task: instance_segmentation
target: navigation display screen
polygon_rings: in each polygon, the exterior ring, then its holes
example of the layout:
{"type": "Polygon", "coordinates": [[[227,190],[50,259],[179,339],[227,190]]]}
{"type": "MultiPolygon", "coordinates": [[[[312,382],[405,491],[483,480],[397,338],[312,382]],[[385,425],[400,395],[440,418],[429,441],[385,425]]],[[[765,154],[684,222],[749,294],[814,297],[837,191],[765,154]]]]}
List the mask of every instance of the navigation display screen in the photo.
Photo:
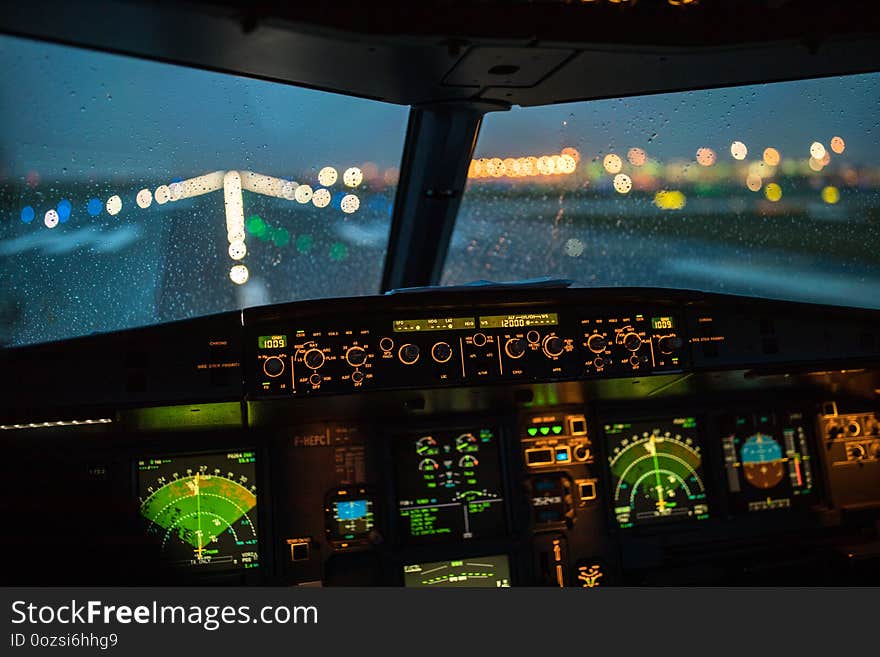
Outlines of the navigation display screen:
{"type": "Polygon", "coordinates": [[[719,418],[728,492],[735,510],[753,512],[790,508],[800,503],[808,503],[814,488],[814,474],[807,433],[808,423],[800,412],[759,412],[719,418]]]}
{"type": "Polygon", "coordinates": [[[494,555],[447,561],[429,562],[404,566],[404,586],[409,587],[422,587],[497,588],[510,587],[510,570],[508,555],[494,555]]]}
{"type": "Polygon", "coordinates": [[[501,484],[498,439],[494,429],[480,428],[471,430],[429,432],[398,439],[395,445],[395,463],[401,532],[409,542],[425,542],[450,541],[503,534],[506,529],[504,503],[501,484]]]}
{"type": "Polygon", "coordinates": [[[619,527],[624,528],[683,520],[703,520],[708,518],[702,459],[702,446],[695,417],[681,417],[648,421],[613,423],[604,426],[613,493],[613,508],[619,527]]]}
{"type": "Polygon", "coordinates": [[[137,485],[140,503],[140,514],[145,524],[147,533],[160,545],[164,560],[173,566],[193,569],[228,570],[255,568],[259,566],[257,523],[256,456],[251,450],[191,455],[177,455],[143,458],[137,462],[137,485]]]}

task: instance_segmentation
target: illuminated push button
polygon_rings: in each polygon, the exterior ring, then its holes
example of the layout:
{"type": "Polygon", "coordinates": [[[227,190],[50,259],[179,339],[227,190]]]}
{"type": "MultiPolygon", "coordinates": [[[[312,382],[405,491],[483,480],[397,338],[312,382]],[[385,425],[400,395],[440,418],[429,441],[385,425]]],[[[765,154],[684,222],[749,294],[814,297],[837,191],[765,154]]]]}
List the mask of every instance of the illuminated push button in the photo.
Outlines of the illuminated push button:
{"type": "Polygon", "coordinates": [[[475,333],[472,339],[474,345],[478,347],[484,346],[487,342],[487,337],[482,333],[475,333]]]}
{"type": "Polygon", "coordinates": [[[508,356],[513,359],[517,359],[523,356],[526,351],[526,342],[522,339],[512,338],[514,339],[509,339],[505,345],[505,351],[508,356]]]}
{"type": "Polygon", "coordinates": [[[265,360],[263,364],[263,370],[266,375],[270,377],[278,377],[283,373],[285,366],[284,361],[278,357],[270,357],[265,360]]]}
{"type": "Polygon", "coordinates": [[[364,380],[365,376],[363,372],[357,370],[351,373],[351,379],[353,383],[359,384],[364,380]]]}
{"type": "Polygon", "coordinates": [[[640,362],[640,360],[638,356],[634,354],[630,357],[630,362],[632,366],[638,366],[640,362]]]}
{"type": "Polygon", "coordinates": [[[530,330],[527,334],[527,339],[529,343],[536,344],[540,341],[540,336],[539,332],[534,330],[530,330]]]}
{"type": "Polygon", "coordinates": [[[674,335],[670,336],[665,336],[659,339],[659,347],[662,354],[669,354],[683,346],[683,342],[680,337],[674,335]]]}
{"type": "Polygon", "coordinates": [[[398,354],[400,361],[404,364],[411,365],[418,361],[420,354],[420,350],[418,346],[413,344],[407,343],[400,348],[398,354]]]}
{"type": "Polygon", "coordinates": [[[348,349],[345,356],[346,360],[351,366],[356,367],[362,365],[366,362],[367,356],[366,351],[361,347],[354,346],[348,349]]]}
{"type": "Polygon", "coordinates": [[[544,341],[543,350],[548,357],[558,357],[564,352],[564,343],[562,339],[557,336],[547,336],[544,341]]]}
{"type": "Polygon", "coordinates": [[[432,358],[439,363],[446,363],[452,358],[452,349],[448,343],[444,342],[438,342],[433,345],[431,352],[432,358]]]}
{"type": "Polygon", "coordinates": [[[575,447],[573,451],[574,458],[578,461],[586,461],[590,455],[590,451],[588,447],[584,444],[580,444],[575,447]]]}
{"type": "Polygon", "coordinates": [[[603,336],[598,334],[594,334],[588,338],[587,345],[590,350],[595,353],[600,353],[604,352],[607,346],[607,341],[603,336]]]}
{"type": "Polygon", "coordinates": [[[325,359],[324,354],[319,349],[313,348],[307,351],[304,356],[304,364],[311,369],[318,369],[323,366],[325,359]]]}
{"type": "Polygon", "coordinates": [[[623,343],[625,348],[631,351],[636,351],[641,347],[642,343],[642,339],[635,332],[631,332],[624,335],[623,343]]]}
{"type": "Polygon", "coordinates": [[[317,374],[318,373],[313,373],[309,378],[310,383],[314,388],[320,385],[323,379],[322,379],[321,375],[317,374]]]}
{"type": "Polygon", "coordinates": [[[594,359],[593,364],[596,369],[599,370],[603,369],[605,365],[605,362],[603,358],[599,357],[598,357],[594,359]]]}
{"type": "Polygon", "coordinates": [[[383,337],[379,343],[380,348],[384,351],[390,351],[394,348],[394,343],[392,339],[388,337],[383,337]]]}
{"type": "Polygon", "coordinates": [[[578,483],[578,491],[580,499],[584,501],[593,500],[597,498],[596,481],[583,481],[578,483]]]}

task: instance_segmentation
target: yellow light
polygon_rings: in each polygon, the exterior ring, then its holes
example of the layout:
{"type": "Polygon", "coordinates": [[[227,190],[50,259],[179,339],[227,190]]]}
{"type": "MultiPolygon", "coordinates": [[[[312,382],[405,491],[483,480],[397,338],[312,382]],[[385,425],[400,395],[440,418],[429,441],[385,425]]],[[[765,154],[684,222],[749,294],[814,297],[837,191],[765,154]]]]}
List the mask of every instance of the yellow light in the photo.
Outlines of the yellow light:
{"type": "Polygon", "coordinates": [[[763,160],[767,165],[772,166],[777,166],[779,163],[781,158],[779,153],[777,149],[771,147],[765,149],[763,153],[763,160]]]}
{"type": "Polygon", "coordinates": [[[840,198],[840,192],[836,187],[832,186],[827,186],[822,189],[821,194],[822,199],[825,203],[830,204],[835,204],[839,202],[840,198]]]}
{"type": "Polygon", "coordinates": [[[121,198],[117,195],[113,195],[107,200],[106,205],[106,211],[111,215],[116,215],[121,211],[122,207],[122,203],[121,198]]]}
{"type": "Polygon", "coordinates": [[[813,158],[817,160],[822,160],[826,154],[826,150],[824,146],[819,142],[813,142],[810,147],[810,153],[813,158]]]}
{"type": "Polygon", "coordinates": [[[659,190],[654,197],[654,204],[659,208],[665,210],[679,210],[685,207],[686,201],[686,197],[681,191],[675,190],[659,190]]]}
{"type": "Polygon", "coordinates": [[[171,196],[170,188],[166,185],[160,185],[155,191],[154,198],[157,203],[161,205],[169,201],[171,196]]]}
{"type": "Polygon", "coordinates": [[[823,166],[827,166],[830,162],[830,154],[826,151],[823,157],[819,159],[819,160],[823,166]]]}
{"type": "Polygon", "coordinates": [[[639,167],[644,165],[647,160],[647,155],[644,149],[636,147],[629,149],[627,156],[628,161],[634,166],[639,167]]]}
{"type": "Polygon", "coordinates": [[[716,153],[710,148],[706,147],[702,147],[697,150],[696,155],[697,162],[702,166],[708,167],[714,164],[716,160],[716,153]]]}
{"type": "Polygon", "coordinates": [[[825,167],[821,161],[811,157],[809,160],[809,165],[810,169],[816,172],[820,171],[825,167]]]}
{"type": "Polygon", "coordinates": [[[246,246],[243,240],[235,241],[229,244],[228,251],[229,257],[233,260],[240,260],[244,258],[247,252],[246,246]]]}
{"type": "Polygon", "coordinates": [[[603,166],[608,173],[612,174],[616,174],[620,172],[622,168],[622,160],[617,154],[611,153],[604,157],[603,162],[603,166]]]}
{"type": "Polygon", "coordinates": [[[322,188],[315,191],[312,196],[312,202],[316,208],[323,208],[330,204],[331,199],[331,195],[329,191],[322,188]]]}
{"type": "Polygon", "coordinates": [[[575,164],[579,163],[581,157],[579,151],[575,148],[571,147],[567,147],[562,149],[561,154],[570,156],[575,162],[575,164]]]}
{"type": "Polygon", "coordinates": [[[469,173],[469,177],[480,178],[485,176],[485,162],[481,159],[472,160],[470,169],[469,173]]]}
{"type": "Polygon", "coordinates": [[[550,175],[554,173],[555,167],[555,163],[551,156],[546,156],[546,155],[538,158],[536,163],[536,167],[538,172],[543,175],[550,175]]]}
{"type": "Polygon", "coordinates": [[[302,204],[306,204],[311,200],[313,193],[311,186],[307,185],[301,185],[296,188],[294,195],[296,201],[302,204]]]}
{"type": "Polygon", "coordinates": [[[516,162],[514,158],[505,158],[503,161],[503,168],[506,176],[515,176],[516,162]]]}
{"type": "Polygon", "coordinates": [[[357,211],[360,206],[360,202],[358,197],[352,194],[350,194],[343,197],[341,201],[341,208],[343,212],[347,214],[351,214],[357,211]]]}
{"type": "Polygon", "coordinates": [[[335,168],[327,166],[320,170],[318,176],[318,180],[320,184],[326,187],[331,186],[337,181],[338,174],[335,168]]]}
{"type": "Polygon", "coordinates": [[[730,147],[730,151],[733,158],[737,160],[744,160],[748,154],[748,150],[746,146],[743,142],[739,141],[734,141],[730,147]]]}
{"type": "Polygon", "coordinates": [[[229,274],[230,279],[235,283],[239,285],[246,283],[249,277],[249,272],[247,267],[242,264],[237,264],[231,267],[229,274]]]}
{"type": "Polygon", "coordinates": [[[500,177],[504,175],[504,166],[503,161],[499,158],[491,158],[485,162],[485,168],[487,176],[496,177],[500,177]]]}
{"type": "Polygon", "coordinates": [[[136,198],[136,202],[139,207],[143,209],[147,208],[151,205],[153,198],[151,191],[148,189],[143,189],[138,192],[136,198]]]}
{"type": "Polygon", "coordinates": [[[362,170],[357,167],[350,167],[343,173],[343,181],[346,186],[354,188],[358,186],[362,183],[364,176],[362,170]]]}
{"type": "Polygon", "coordinates": [[[572,174],[576,169],[576,161],[570,154],[561,154],[556,161],[556,172],[560,174],[572,174]]]}
{"type": "Polygon", "coordinates": [[[780,186],[776,183],[769,183],[765,188],[764,192],[767,199],[772,202],[778,202],[782,197],[782,190],[780,186]]]}
{"type": "Polygon", "coordinates": [[[521,169],[524,175],[529,176],[533,176],[538,174],[537,164],[538,158],[532,156],[524,157],[521,165],[521,169]]]}
{"type": "Polygon", "coordinates": [[[630,192],[632,188],[632,180],[628,175],[621,173],[614,176],[613,185],[616,191],[621,194],[626,194],[630,192]]]}
{"type": "Polygon", "coordinates": [[[763,181],[760,175],[750,173],[746,179],[746,186],[750,191],[755,192],[759,191],[762,187],[763,181]]]}
{"type": "Polygon", "coordinates": [[[835,136],[831,139],[830,144],[831,150],[837,154],[843,153],[845,149],[845,143],[843,139],[839,136],[835,136]]]}

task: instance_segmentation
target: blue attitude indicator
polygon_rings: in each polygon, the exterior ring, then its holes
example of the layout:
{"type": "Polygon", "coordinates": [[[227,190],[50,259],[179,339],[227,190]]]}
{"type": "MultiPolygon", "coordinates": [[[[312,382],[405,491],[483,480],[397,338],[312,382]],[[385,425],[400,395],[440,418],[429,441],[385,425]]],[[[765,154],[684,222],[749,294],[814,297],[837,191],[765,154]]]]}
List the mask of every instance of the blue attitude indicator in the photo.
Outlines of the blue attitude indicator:
{"type": "Polygon", "coordinates": [[[367,500],[353,500],[349,501],[336,503],[336,514],[338,519],[342,521],[358,520],[365,517],[368,512],[368,504],[367,500]]]}

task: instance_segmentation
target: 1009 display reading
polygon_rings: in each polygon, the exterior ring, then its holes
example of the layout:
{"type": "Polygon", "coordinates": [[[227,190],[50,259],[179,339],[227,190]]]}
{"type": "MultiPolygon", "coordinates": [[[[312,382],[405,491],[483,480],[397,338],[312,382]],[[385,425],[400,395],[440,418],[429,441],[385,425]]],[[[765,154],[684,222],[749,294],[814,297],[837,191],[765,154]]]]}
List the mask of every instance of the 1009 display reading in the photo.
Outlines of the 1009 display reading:
{"type": "Polygon", "coordinates": [[[287,335],[273,335],[271,336],[258,336],[258,349],[272,349],[287,348],[287,335]]]}

